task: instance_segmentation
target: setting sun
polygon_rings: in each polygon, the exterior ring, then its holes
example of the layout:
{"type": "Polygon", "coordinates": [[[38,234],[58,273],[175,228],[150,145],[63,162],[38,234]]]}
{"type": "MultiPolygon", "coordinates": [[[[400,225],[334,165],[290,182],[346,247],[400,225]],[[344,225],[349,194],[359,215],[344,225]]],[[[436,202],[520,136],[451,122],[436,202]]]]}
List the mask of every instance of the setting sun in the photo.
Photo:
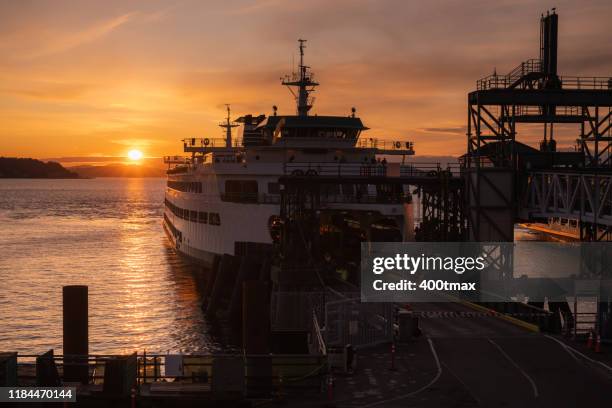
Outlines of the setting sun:
{"type": "Polygon", "coordinates": [[[143,158],[143,153],[140,151],[135,149],[128,151],[128,158],[133,161],[137,161],[143,158]]]}

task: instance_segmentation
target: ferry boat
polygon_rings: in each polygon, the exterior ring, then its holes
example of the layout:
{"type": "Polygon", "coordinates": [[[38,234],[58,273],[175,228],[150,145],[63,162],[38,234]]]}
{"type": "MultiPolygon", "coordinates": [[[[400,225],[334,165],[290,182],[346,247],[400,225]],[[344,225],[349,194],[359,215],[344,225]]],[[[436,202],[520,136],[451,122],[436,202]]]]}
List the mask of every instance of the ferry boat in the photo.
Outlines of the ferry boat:
{"type": "MultiPolygon", "coordinates": [[[[281,188],[278,178],[288,175],[316,175],[335,174],[368,176],[400,174],[400,163],[386,163],[386,155],[414,155],[412,142],[382,141],[362,136],[368,129],[357,115],[354,107],[346,116],[325,116],[310,113],[314,102],[312,94],[318,85],[310,68],[304,64],[305,40],[299,40],[300,59],[297,71],[282,78],[281,83],[290,89],[296,101],[296,112],[292,115],[279,115],[275,105],[271,115],[243,115],[232,122],[229,104],[226,119],[218,125],[224,129],[224,138],[188,138],[183,140],[184,156],[164,157],[168,165],[163,226],[177,251],[205,265],[210,265],[215,255],[234,254],[238,242],[273,243],[278,237],[281,188]]],[[[352,234],[357,240],[388,241],[410,240],[412,211],[409,192],[393,185],[343,184],[325,185],[323,210],[329,213],[322,216],[322,234],[352,234]]]]}

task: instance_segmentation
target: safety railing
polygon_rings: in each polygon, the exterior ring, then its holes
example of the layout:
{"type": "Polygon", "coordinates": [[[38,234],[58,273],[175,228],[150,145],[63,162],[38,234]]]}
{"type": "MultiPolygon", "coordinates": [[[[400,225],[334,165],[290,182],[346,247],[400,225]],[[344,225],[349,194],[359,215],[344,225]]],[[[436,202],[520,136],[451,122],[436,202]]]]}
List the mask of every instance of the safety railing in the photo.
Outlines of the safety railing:
{"type": "Polygon", "coordinates": [[[303,176],[372,176],[376,175],[385,176],[384,164],[380,163],[342,163],[316,162],[293,162],[284,164],[284,175],[303,176]]]}
{"type": "Polygon", "coordinates": [[[349,177],[361,176],[365,177],[388,176],[399,176],[406,177],[411,176],[430,177],[437,176],[442,172],[458,173],[460,168],[459,164],[451,164],[443,165],[439,163],[420,163],[399,165],[396,163],[389,163],[378,161],[373,162],[355,163],[303,162],[293,162],[284,164],[284,174],[295,176],[326,176],[349,177]],[[393,172],[392,168],[399,169],[399,173],[393,172]]]}
{"type": "Polygon", "coordinates": [[[325,344],[329,347],[342,347],[349,344],[356,348],[364,348],[392,342],[394,337],[394,303],[363,303],[355,299],[347,298],[340,300],[325,303],[325,344]]]}
{"type": "Polygon", "coordinates": [[[162,161],[166,164],[186,164],[190,162],[190,158],[183,156],[164,156],[162,161]]]}
{"type": "MultiPolygon", "coordinates": [[[[313,314],[317,315],[319,323],[323,324],[325,303],[327,299],[327,292],[323,291],[273,291],[271,299],[271,319],[272,327],[276,330],[312,330],[313,314]]],[[[301,268],[291,267],[291,269],[283,268],[283,272],[294,274],[291,276],[311,276],[318,273],[317,269],[310,267],[305,267],[301,268]]]]}
{"type": "Polygon", "coordinates": [[[573,89],[596,90],[612,90],[612,77],[588,77],[566,76],[560,77],[563,90],[564,89],[573,89]]]}
{"type": "Polygon", "coordinates": [[[523,62],[510,71],[507,76],[509,80],[514,82],[522,77],[527,74],[535,72],[540,72],[542,68],[542,61],[539,59],[530,59],[523,62]]]}
{"type": "Polygon", "coordinates": [[[330,348],[341,347],[350,344],[356,348],[362,348],[393,341],[394,304],[390,303],[362,303],[360,293],[355,291],[339,292],[328,287],[325,292],[308,292],[304,291],[286,292],[274,292],[272,300],[272,324],[277,329],[307,329],[310,333],[310,341],[311,351],[318,350],[323,354],[330,353],[330,348]]]}
{"type": "Polygon", "coordinates": [[[177,167],[171,168],[166,171],[167,174],[171,175],[176,174],[180,174],[188,172],[189,168],[189,166],[187,165],[178,165],[177,167]]]}
{"type": "Polygon", "coordinates": [[[356,147],[360,148],[371,149],[375,149],[391,151],[404,151],[408,153],[414,151],[414,143],[410,141],[397,141],[381,140],[374,138],[367,138],[363,137],[358,139],[356,147]]]}
{"type": "MultiPolygon", "coordinates": [[[[126,365],[124,370],[131,371],[127,376],[135,379],[135,385],[158,383],[205,384],[213,382],[217,367],[239,361],[245,367],[241,371],[245,382],[255,379],[261,380],[262,376],[255,370],[250,370],[249,367],[257,367],[262,360],[268,361],[272,368],[270,380],[273,386],[310,386],[317,388],[327,365],[324,354],[255,354],[153,354],[145,352],[141,354],[135,353],[131,355],[98,354],[94,355],[53,355],[47,359],[57,371],[58,379],[63,378],[67,360],[73,361],[68,365],[75,367],[87,367],[88,379],[87,384],[92,386],[103,385],[109,378],[107,370],[111,362],[132,357],[136,359],[136,365],[133,367],[126,365]]],[[[35,385],[37,381],[37,359],[40,355],[24,354],[17,354],[17,376],[19,385],[35,385]]]]}
{"type": "MultiPolygon", "coordinates": [[[[507,75],[501,75],[493,74],[477,80],[477,90],[506,89],[512,86],[522,77],[531,73],[535,73],[540,72],[541,66],[538,60],[529,60],[518,66],[507,75]]],[[[597,90],[612,90],[612,77],[590,77],[568,76],[559,76],[562,89],[597,90]]]]}
{"type": "Polygon", "coordinates": [[[411,199],[409,195],[406,195],[402,192],[390,193],[382,192],[375,194],[362,193],[361,191],[357,190],[356,192],[346,193],[331,193],[324,191],[320,191],[320,199],[322,203],[329,204],[400,204],[410,202],[411,199]]]}
{"type": "Polygon", "coordinates": [[[455,176],[459,175],[461,167],[459,163],[446,164],[436,163],[419,163],[417,164],[402,165],[400,168],[400,176],[405,177],[437,177],[443,175],[455,176]]]}
{"type": "Polygon", "coordinates": [[[541,71],[541,60],[537,59],[531,59],[523,62],[512,70],[511,70],[509,74],[505,75],[492,74],[477,81],[477,90],[500,89],[504,89],[509,87],[522,77],[530,73],[539,72],[541,71]]]}
{"type": "MultiPolygon", "coordinates": [[[[189,149],[194,148],[198,149],[213,148],[222,148],[226,147],[227,142],[225,138],[186,138],[182,140],[185,149],[189,149]]],[[[243,147],[243,139],[240,137],[232,137],[231,146],[234,147],[243,147]]]]}
{"type": "MultiPolygon", "coordinates": [[[[534,106],[520,105],[515,107],[515,115],[522,115],[526,116],[531,115],[544,115],[544,109],[540,106],[534,106]]],[[[578,116],[583,114],[582,107],[578,106],[556,106],[555,109],[555,114],[559,116],[578,116]]]]}

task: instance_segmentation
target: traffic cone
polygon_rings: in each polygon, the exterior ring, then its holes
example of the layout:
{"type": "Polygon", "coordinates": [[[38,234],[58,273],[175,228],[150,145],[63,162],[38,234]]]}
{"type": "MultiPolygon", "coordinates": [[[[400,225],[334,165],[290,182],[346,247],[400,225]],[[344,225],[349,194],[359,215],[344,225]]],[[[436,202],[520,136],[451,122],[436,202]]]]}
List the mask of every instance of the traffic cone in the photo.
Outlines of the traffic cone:
{"type": "Polygon", "coordinates": [[[589,335],[587,342],[587,346],[586,344],[587,349],[591,349],[593,346],[593,332],[591,331],[590,330],[589,335]]]}
{"type": "Polygon", "coordinates": [[[331,372],[330,372],[327,379],[327,388],[328,400],[326,405],[325,406],[329,408],[331,408],[335,407],[334,400],[334,391],[333,393],[334,381],[331,372]]]}
{"type": "Polygon", "coordinates": [[[594,351],[597,353],[601,353],[601,337],[598,333],[596,340],[594,351]]]}
{"type": "Polygon", "coordinates": [[[391,348],[391,366],[390,370],[393,371],[397,370],[396,369],[395,362],[395,351],[396,353],[395,343],[392,343],[391,348]]]}

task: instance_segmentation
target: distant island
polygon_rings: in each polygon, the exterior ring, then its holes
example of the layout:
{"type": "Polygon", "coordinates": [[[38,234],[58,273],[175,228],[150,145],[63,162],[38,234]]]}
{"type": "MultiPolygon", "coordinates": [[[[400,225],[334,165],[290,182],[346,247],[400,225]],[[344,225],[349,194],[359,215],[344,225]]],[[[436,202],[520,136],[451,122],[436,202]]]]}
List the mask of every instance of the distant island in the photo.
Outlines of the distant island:
{"type": "Polygon", "coordinates": [[[46,162],[29,158],[14,158],[0,157],[0,178],[45,178],[50,179],[79,178],[78,174],[65,168],[59,163],[50,161],[46,162]]]}

